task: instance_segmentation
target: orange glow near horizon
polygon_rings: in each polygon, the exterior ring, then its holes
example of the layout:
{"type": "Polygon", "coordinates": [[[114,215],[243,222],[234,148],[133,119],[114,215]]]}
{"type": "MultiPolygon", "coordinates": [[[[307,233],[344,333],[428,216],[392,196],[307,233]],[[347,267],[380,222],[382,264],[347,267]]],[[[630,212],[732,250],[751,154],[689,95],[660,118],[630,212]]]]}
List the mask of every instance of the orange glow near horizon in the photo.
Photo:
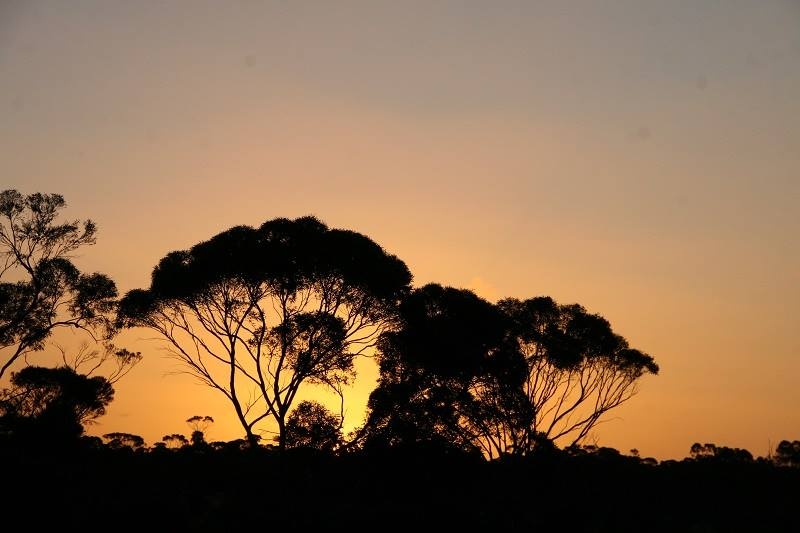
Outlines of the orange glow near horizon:
{"type": "MultiPolygon", "coordinates": [[[[782,439],[799,439],[800,311],[800,121],[800,8],[792,3],[666,5],[629,0],[601,8],[594,3],[427,3],[319,5],[197,2],[66,5],[45,0],[0,7],[0,153],[4,188],[64,194],[70,218],[91,218],[99,224],[98,242],[75,259],[81,268],[111,275],[122,292],[148,286],[152,268],[168,251],[184,249],[234,225],[313,214],[330,226],[362,232],[407,263],[417,287],[429,282],[471,289],[489,301],[547,295],[562,303],[578,303],[608,319],[615,331],[659,362],[661,374],[642,378],[637,395],[594,431],[595,443],[662,459],[686,457],[693,442],[712,442],[764,455],[782,439]]],[[[222,395],[197,384],[162,354],[150,331],[126,330],[116,343],[145,353],[144,361],[119,383],[109,413],[88,430],[95,435],[118,431],[140,434],[150,444],[173,432],[190,433],[184,421],[192,415],[212,415],[209,440],[237,439],[243,434],[222,395]]],[[[356,384],[347,394],[346,430],[359,424],[377,375],[373,361],[362,359],[356,384]]],[[[79,341],[66,333],[57,339],[65,345],[79,341]]]]}

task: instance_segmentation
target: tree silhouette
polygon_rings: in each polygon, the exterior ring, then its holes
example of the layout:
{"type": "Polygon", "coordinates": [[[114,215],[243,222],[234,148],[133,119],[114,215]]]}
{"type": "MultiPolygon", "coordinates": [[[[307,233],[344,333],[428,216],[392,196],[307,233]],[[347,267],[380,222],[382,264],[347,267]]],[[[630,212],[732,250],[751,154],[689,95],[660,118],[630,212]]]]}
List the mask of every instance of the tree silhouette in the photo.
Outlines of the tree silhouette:
{"type": "Polygon", "coordinates": [[[480,409],[479,399],[497,391],[492,385],[494,371],[510,369],[515,353],[508,353],[506,318],[496,307],[469,291],[429,284],[414,291],[400,306],[401,328],[383,333],[378,344],[379,384],[368,400],[369,414],[365,428],[367,445],[393,446],[415,444],[473,451],[476,446],[476,430],[484,421],[485,413],[480,409]]]}
{"type": "Polygon", "coordinates": [[[301,401],[293,410],[287,419],[286,428],[286,447],[291,448],[309,448],[327,452],[331,452],[337,448],[342,441],[341,428],[341,419],[334,415],[319,403],[310,401],[301,401]]]}
{"type": "Polygon", "coordinates": [[[66,367],[52,368],[29,366],[11,374],[11,387],[0,392],[0,432],[23,442],[41,443],[50,442],[66,443],[75,440],[83,434],[84,425],[105,414],[105,408],[113,400],[114,392],[111,382],[100,376],[88,377],[66,367]]]}
{"type": "Polygon", "coordinates": [[[144,449],[144,440],[141,436],[123,432],[113,432],[101,436],[107,441],[106,445],[110,448],[116,450],[131,450],[135,451],[144,449]]]}
{"type": "Polygon", "coordinates": [[[800,467],[800,441],[796,440],[793,441],[783,440],[777,446],[774,459],[775,463],[781,466],[800,467]]]}
{"type": "Polygon", "coordinates": [[[189,441],[184,435],[180,434],[170,434],[162,437],[162,441],[166,447],[172,449],[181,448],[189,445],[189,441]]]}
{"type": "Polygon", "coordinates": [[[192,445],[199,446],[206,444],[205,437],[205,433],[212,423],[213,424],[214,420],[211,416],[195,415],[186,420],[187,423],[192,431],[190,438],[192,445]]]}
{"type": "Polygon", "coordinates": [[[547,296],[527,300],[507,299],[497,304],[512,321],[512,334],[524,359],[523,406],[512,400],[508,406],[499,405],[500,419],[507,421],[497,426],[492,435],[487,437],[498,450],[520,454],[531,452],[542,438],[550,440],[568,439],[568,445],[581,443],[606,413],[630,399],[636,393],[638,379],[646,373],[657,374],[659,369],[652,357],[630,347],[623,337],[613,332],[609,323],[601,316],[589,313],[579,305],[559,305],[547,296]]]}
{"type": "Polygon", "coordinates": [[[250,443],[257,443],[255,427],[266,418],[277,423],[279,448],[286,445],[286,417],[303,383],[325,385],[342,396],[344,387],[353,376],[353,359],[373,345],[379,333],[392,321],[397,300],[406,293],[412,276],[403,262],[387,253],[367,237],[351,231],[330,229],[313,216],[294,219],[273,219],[256,228],[237,226],[187,250],[173,252],[164,257],[153,271],[150,289],[130,291],[122,300],[119,315],[120,325],[152,328],[166,340],[171,354],[184,364],[186,371],[227,397],[250,443]]]}
{"type": "Polygon", "coordinates": [[[112,330],[109,314],[114,308],[117,292],[114,282],[102,273],[82,274],[69,259],[72,252],[84,246],[95,243],[96,225],[90,220],[59,223],[56,219],[60,211],[66,204],[62,195],[37,193],[25,196],[15,190],[0,191],[0,355],[0,378],[19,357],[43,349],[45,341],[57,327],[72,327],[87,331],[95,338],[110,338],[112,330]]]}
{"type": "Polygon", "coordinates": [[[380,381],[369,402],[370,413],[364,430],[368,441],[385,443],[441,441],[465,450],[478,449],[489,458],[507,454],[525,455],[566,436],[572,445],[580,442],[608,411],[628,400],[636,392],[636,381],[645,372],[658,373],[652,357],[630,348],[624,338],[613,333],[606,319],[589,314],[579,305],[559,306],[549,298],[537,298],[523,302],[509,299],[494,305],[468,291],[429,285],[415,291],[400,305],[401,328],[382,335],[379,344],[380,381]]]}
{"type": "Polygon", "coordinates": [[[690,447],[690,452],[692,459],[702,461],[710,461],[732,463],[753,461],[753,456],[748,450],[715,445],[714,443],[707,443],[703,444],[695,443],[690,447]]]}

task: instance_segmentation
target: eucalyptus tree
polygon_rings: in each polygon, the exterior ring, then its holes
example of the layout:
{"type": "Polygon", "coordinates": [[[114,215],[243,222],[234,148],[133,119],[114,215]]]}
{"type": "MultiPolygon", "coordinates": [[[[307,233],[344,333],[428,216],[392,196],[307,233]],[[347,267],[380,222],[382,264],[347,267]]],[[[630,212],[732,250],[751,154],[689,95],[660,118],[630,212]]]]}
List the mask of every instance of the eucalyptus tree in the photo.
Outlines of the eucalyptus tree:
{"type": "Polygon", "coordinates": [[[199,446],[207,444],[205,438],[205,434],[210,426],[214,421],[213,417],[206,415],[195,415],[186,420],[186,422],[192,431],[190,435],[190,440],[193,446],[199,446]]]}
{"type": "Polygon", "coordinates": [[[57,328],[77,328],[88,332],[97,340],[109,340],[113,334],[111,315],[114,309],[117,292],[115,284],[108,276],[98,273],[84,274],[72,263],[71,256],[76,250],[96,243],[97,226],[90,220],[57,221],[60,212],[66,205],[63,195],[34,193],[26,196],[15,190],[0,191],[0,379],[16,361],[32,353],[44,349],[46,341],[57,328]]]}
{"type": "Polygon", "coordinates": [[[781,466],[800,467],[800,441],[796,440],[792,441],[786,440],[782,440],[777,447],[773,459],[776,464],[781,466]]]}
{"type": "Polygon", "coordinates": [[[576,305],[559,305],[549,298],[535,298],[524,301],[508,299],[494,305],[465,290],[428,285],[414,291],[400,306],[401,326],[380,336],[378,356],[380,372],[379,385],[369,398],[369,416],[363,431],[366,442],[388,445],[422,443],[454,446],[463,450],[479,450],[487,459],[507,454],[526,455],[538,449],[550,449],[556,441],[570,445],[581,443],[606,414],[634,396],[638,379],[647,373],[657,374],[658,368],[652,357],[630,347],[625,339],[613,332],[607,320],[576,305]]]}
{"type": "Polygon", "coordinates": [[[64,444],[74,441],[83,434],[85,425],[103,415],[108,404],[113,400],[114,390],[111,382],[102,376],[92,377],[78,373],[67,367],[49,368],[33,366],[28,366],[11,373],[10,386],[0,391],[0,436],[6,436],[18,442],[37,444],[51,443],[64,444]]]}
{"type": "Polygon", "coordinates": [[[132,290],[120,301],[119,325],[144,327],[156,331],[165,342],[168,353],[180,361],[185,371],[226,396],[251,445],[260,440],[256,430],[263,421],[272,420],[277,426],[279,447],[286,446],[286,417],[303,384],[323,385],[343,397],[344,388],[354,377],[354,358],[368,351],[382,331],[394,322],[396,304],[408,291],[412,276],[404,263],[364,235],[349,230],[331,229],[312,216],[292,220],[281,218],[270,220],[258,227],[236,226],[186,250],[168,253],[154,269],[149,289],[132,290]]]}
{"type": "Polygon", "coordinates": [[[342,419],[317,402],[309,401],[301,401],[292,411],[287,420],[287,447],[294,448],[304,448],[327,452],[333,452],[343,441],[341,430],[342,419]]]}
{"type": "Polygon", "coordinates": [[[513,362],[519,358],[514,345],[507,342],[508,320],[498,308],[470,291],[432,284],[414,290],[400,305],[400,327],[382,334],[378,345],[379,381],[368,402],[369,413],[364,429],[364,446],[421,446],[470,451],[481,449],[479,437],[484,425],[491,423],[485,406],[493,402],[504,402],[498,376],[513,389],[522,382],[509,374],[518,365],[513,362]]]}
{"type": "Polygon", "coordinates": [[[485,434],[484,438],[499,450],[509,453],[524,454],[534,449],[543,439],[575,446],[584,440],[608,412],[626,402],[636,394],[640,378],[646,374],[658,374],[659,368],[652,356],[630,347],[626,339],[613,331],[609,322],[600,315],[588,313],[580,304],[560,305],[548,297],[537,297],[526,300],[504,299],[497,305],[511,320],[511,334],[524,360],[524,379],[522,383],[522,406],[516,401],[514,413],[500,408],[501,416],[505,416],[509,423],[497,425],[494,432],[485,434]]]}
{"type": "Polygon", "coordinates": [[[122,432],[113,432],[102,435],[102,438],[106,440],[106,446],[115,450],[142,451],[145,450],[145,440],[139,435],[122,432]]]}

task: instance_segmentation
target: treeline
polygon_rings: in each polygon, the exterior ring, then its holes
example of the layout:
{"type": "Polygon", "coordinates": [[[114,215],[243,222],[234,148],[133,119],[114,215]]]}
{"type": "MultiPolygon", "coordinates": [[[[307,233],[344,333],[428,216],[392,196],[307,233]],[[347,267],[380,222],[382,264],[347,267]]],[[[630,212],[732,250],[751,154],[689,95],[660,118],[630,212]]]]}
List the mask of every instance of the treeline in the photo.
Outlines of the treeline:
{"type": "Polygon", "coordinates": [[[672,531],[793,530],[800,477],[800,441],[781,441],[771,456],[755,458],[747,450],[695,443],[686,459],[663,461],[588,444],[595,427],[611,411],[634,397],[641,377],[660,371],[653,357],[631,346],[603,317],[575,304],[561,304],[546,296],[489,302],[466,290],[434,284],[415,287],[406,264],[361,233],[330,228],[314,217],[268,220],[258,227],[236,226],[186,250],[171,251],[153,268],[150,286],[119,296],[114,281],[106,274],[81,272],[72,261],[72,253],[95,242],[97,227],[92,221],[58,221],[64,197],[7,190],[0,193],[0,365],[0,455],[5,470],[0,499],[31,527],[115,523],[152,529],[282,526],[298,529],[354,524],[359,527],[529,530],[539,528],[586,531],[672,531]],[[87,437],[86,426],[107,412],[116,384],[142,359],[142,354],[113,344],[118,333],[125,328],[147,328],[186,371],[225,397],[243,437],[229,442],[206,442],[211,416],[188,418],[189,434],[175,433],[149,445],[138,435],[121,432],[87,437]],[[362,424],[343,435],[345,393],[356,377],[354,360],[371,355],[380,369],[362,424]],[[60,362],[55,368],[33,364],[58,329],[83,330],[92,341],[76,349],[57,348],[60,362]],[[337,408],[295,399],[306,387],[321,387],[339,397],[337,408]]]}
{"type": "Polygon", "coordinates": [[[164,446],[146,447],[124,435],[109,435],[104,445],[89,437],[76,449],[59,448],[42,454],[26,450],[3,454],[4,482],[0,488],[6,518],[36,530],[50,528],[192,530],[231,530],[239,528],[280,528],[291,531],[324,530],[391,530],[530,531],[547,530],[593,532],[755,531],[766,532],[793,532],[800,526],[796,505],[800,483],[800,468],[778,465],[778,457],[751,459],[741,452],[703,444],[687,459],[656,462],[606,448],[576,447],[525,456],[506,456],[489,462],[480,456],[423,447],[327,452],[304,448],[251,447],[244,440],[227,443],[206,443],[199,439],[173,448],[164,446]]]}
{"type": "Polygon", "coordinates": [[[103,415],[114,394],[113,387],[143,356],[112,344],[115,335],[124,328],[147,328],[163,339],[163,345],[187,372],[225,396],[249,446],[306,447],[322,450],[415,446],[435,447],[479,454],[490,459],[508,455],[525,456],[544,446],[581,444],[606,413],[632,398],[641,376],[659,372],[653,357],[629,346],[604,318],[576,304],[563,305],[546,296],[491,303],[466,290],[432,284],[414,288],[407,265],[361,233],[330,228],[314,217],[269,220],[258,227],[236,226],[186,250],[170,251],[153,269],[150,288],[132,290],[119,299],[115,283],[106,274],[81,272],[70,259],[75,250],[95,243],[97,228],[93,221],[58,221],[66,202],[59,194],[23,194],[9,189],[0,194],[0,254],[4,264],[0,286],[0,379],[14,364],[29,363],[58,328],[85,330],[97,344],[98,349],[61,350],[62,364],[54,369],[29,365],[11,374],[9,386],[0,393],[0,439],[24,444],[41,439],[67,442],[81,436],[84,425],[103,415]],[[342,435],[345,392],[356,377],[354,359],[372,354],[381,369],[378,385],[371,395],[364,423],[352,434],[342,435]],[[323,387],[340,397],[338,414],[317,403],[295,401],[299,392],[309,386],[323,387]]]}
{"type": "MultiPolygon", "coordinates": [[[[81,272],[71,260],[77,250],[95,243],[97,228],[93,221],[60,221],[64,198],[56,194],[29,194],[8,190],[0,193],[0,355],[0,379],[16,364],[0,394],[0,445],[22,448],[44,442],[72,445],[84,436],[86,424],[103,415],[114,395],[114,385],[140,361],[143,354],[113,345],[114,337],[124,328],[146,328],[160,337],[169,354],[188,372],[226,398],[248,447],[307,448],[329,453],[416,448],[479,456],[488,459],[551,453],[554,449],[580,450],[605,415],[633,397],[642,376],[660,371],[653,357],[633,347],[603,317],[575,304],[561,304],[546,296],[489,302],[467,290],[433,284],[414,288],[407,265],[360,232],[330,228],[314,217],[270,219],[258,227],[236,226],[186,250],[171,251],[154,267],[149,288],[132,290],[120,298],[114,281],[106,274],[81,272]],[[342,435],[345,392],[355,378],[354,360],[369,355],[379,364],[379,378],[362,424],[349,435],[342,435]],[[73,351],[59,348],[61,364],[52,368],[31,365],[56,330],[66,328],[85,331],[93,342],[73,351]],[[339,395],[338,413],[318,403],[295,401],[299,392],[314,385],[339,395]]],[[[162,442],[163,447],[187,444],[176,434],[162,442]]],[[[114,445],[126,433],[117,433],[106,445],[114,445]]],[[[698,455],[717,455],[702,446],[698,455]]],[[[203,429],[196,426],[192,443],[203,429]]]]}

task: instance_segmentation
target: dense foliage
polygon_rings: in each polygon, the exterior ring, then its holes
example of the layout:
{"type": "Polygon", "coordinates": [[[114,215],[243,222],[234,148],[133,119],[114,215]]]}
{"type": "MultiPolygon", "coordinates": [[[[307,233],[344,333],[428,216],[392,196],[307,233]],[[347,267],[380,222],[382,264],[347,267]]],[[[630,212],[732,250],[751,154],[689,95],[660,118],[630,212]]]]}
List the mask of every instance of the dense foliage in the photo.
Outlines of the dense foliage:
{"type": "Polygon", "coordinates": [[[405,264],[362,234],[330,228],[312,216],[295,219],[273,219],[256,228],[236,226],[184,251],[171,252],[155,267],[150,288],[129,291],[120,303],[119,324],[153,329],[165,340],[170,352],[192,374],[227,397],[248,441],[257,443],[259,426],[268,420],[276,424],[279,447],[287,446],[287,417],[298,393],[307,384],[321,385],[341,395],[354,377],[354,358],[371,348],[381,331],[394,321],[396,304],[408,292],[411,276],[405,264]]]}

